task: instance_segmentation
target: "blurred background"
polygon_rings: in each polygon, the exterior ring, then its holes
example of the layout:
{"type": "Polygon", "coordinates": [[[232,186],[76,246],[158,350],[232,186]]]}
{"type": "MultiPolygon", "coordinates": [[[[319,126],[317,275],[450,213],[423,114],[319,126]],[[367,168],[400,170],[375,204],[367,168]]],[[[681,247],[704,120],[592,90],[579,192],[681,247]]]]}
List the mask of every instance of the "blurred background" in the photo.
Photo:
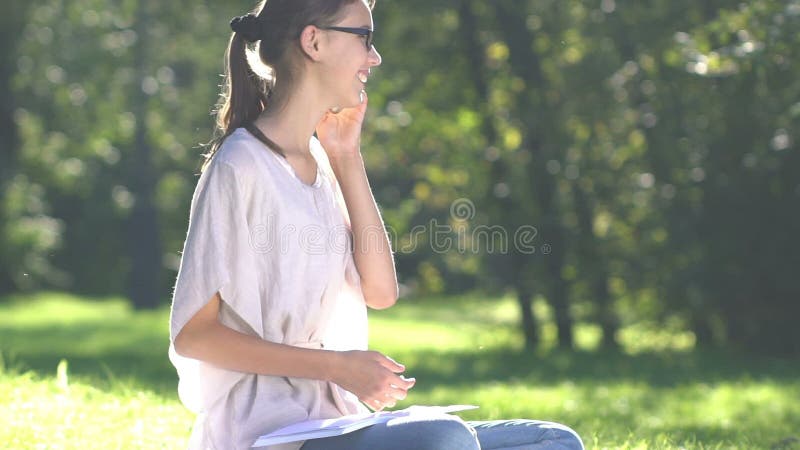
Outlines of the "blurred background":
{"type": "MultiPolygon", "coordinates": [[[[554,312],[558,346],[573,346],[572,324],[579,320],[597,325],[602,345],[614,347],[619,327],[636,322],[689,330],[697,346],[721,345],[777,354],[800,354],[800,153],[797,145],[800,116],[800,2],[792,0],[721,1],[446,0],[381,0],[375,11],[376,45],[384,59],[369,83],[370,107],[363,148],[374,190],[397,251],[398,270],[406,295],[476,292],[514,296],[519,304],[527,343],[535,347],[541,334],[531,307],[541,300],[554,312]],[[438,243],[431,229],[443,229],[438,243]]],[[[154,308],[169,302],[187,226],[189,204],[205,144],[211,137],[229,19],[253,5],[240,1],[178,3],[147,0],[7,0],[3,2],[0,86],[4,100],[0,110],[0,293],[59,289],[86,296],[123,295],[137,308],[154,308]]]]}

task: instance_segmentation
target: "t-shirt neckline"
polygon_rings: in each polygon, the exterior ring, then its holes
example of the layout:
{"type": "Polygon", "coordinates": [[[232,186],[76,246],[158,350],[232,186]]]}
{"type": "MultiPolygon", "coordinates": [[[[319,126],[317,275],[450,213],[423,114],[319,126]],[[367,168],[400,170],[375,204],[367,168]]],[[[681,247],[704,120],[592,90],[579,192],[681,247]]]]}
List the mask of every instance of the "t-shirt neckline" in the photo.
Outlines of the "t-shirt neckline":
{"type": "Polygon", "coordinates": [[[289,172],[290,176],[296,180],[302,187],[315,189],[322,186],[322,180],[319,161],[314,156],[312,151],[311,154],[312,158],[314,158],[316,165],[315,178],[313,183],[309,184],[302,180],[292,166],[288,162],[283,155],[279,154],[266,143],[253,134],[245,127],[241,127],[249,136],[257,141],[268,150],[268,151],[278,162],[282,166],[289,172]]]}

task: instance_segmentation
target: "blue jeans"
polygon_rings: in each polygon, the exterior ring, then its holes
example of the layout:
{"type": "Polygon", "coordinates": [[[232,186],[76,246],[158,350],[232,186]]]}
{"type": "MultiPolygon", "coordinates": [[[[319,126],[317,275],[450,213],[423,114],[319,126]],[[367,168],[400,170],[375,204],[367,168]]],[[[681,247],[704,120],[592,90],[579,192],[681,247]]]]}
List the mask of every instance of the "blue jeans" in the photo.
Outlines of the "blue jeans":
{"type": "Polygon", "coordinates": [[[415,419],[395,419],[386,423],[378,424],[340,436],[307,441],[300,450],[584,450],[581,439],[572,429],[557,423],[529,420],[471,421],[467,423],[456,416],[444,415],[435,418],[415,419]]]}

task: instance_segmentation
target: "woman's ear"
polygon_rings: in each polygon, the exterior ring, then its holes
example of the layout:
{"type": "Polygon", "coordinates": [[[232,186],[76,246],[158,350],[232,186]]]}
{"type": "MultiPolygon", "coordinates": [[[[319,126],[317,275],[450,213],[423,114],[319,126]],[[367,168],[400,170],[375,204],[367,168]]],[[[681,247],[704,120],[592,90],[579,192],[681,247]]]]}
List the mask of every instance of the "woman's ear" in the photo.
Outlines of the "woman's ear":
{"type": "Polygon", "coordinates": [[[320,29],[313,25],[308,25],[302,30],[300,37],[300,44],[305,55],[314,61],[318,61],[321,57],[320,51],[322,40],[322,34],[320,29]]]}

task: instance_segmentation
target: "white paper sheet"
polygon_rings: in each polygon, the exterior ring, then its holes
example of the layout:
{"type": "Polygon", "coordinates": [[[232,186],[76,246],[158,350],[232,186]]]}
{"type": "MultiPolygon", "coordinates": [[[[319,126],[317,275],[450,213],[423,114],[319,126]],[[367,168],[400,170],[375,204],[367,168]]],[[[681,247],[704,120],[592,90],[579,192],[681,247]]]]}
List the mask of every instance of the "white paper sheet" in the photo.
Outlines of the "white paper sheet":
{"type": "Polygon", "coordinates": [[[379,423],[387,422],[396,418],[413,416],[422,418],[423,417],[479,408],[478,406],[469,405],[430,406],[414,405],[404,409],[392,411],[383,411],[367,414],[350,415],[332,419],[310,420],[290,425],[258,438],[252,447],[259,447],[303,440],[341,435],[379,423]]]}

